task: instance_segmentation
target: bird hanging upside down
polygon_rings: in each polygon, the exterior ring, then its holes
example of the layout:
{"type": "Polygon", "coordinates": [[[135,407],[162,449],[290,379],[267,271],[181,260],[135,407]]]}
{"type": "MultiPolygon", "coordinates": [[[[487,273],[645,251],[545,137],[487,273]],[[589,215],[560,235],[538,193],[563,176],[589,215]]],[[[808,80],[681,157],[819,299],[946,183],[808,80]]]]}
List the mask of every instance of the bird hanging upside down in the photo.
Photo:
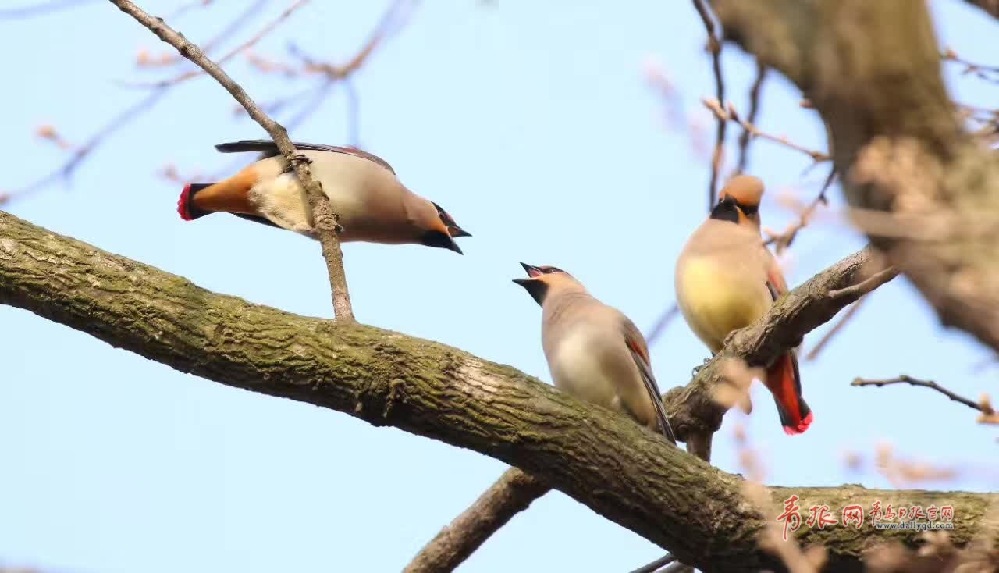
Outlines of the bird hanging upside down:
{"type": "MultiPolygon", "coordinates": [[[[310,161],[312,174],[320,183],[339,219],[341,242],[359,241],[384,244],[415,244],[446,249],[463,254],[454,239],[472,236],[459,227],[451,216],[438,205],[412,192],[400,182],[391,166],[380,157],[354,148],[302,143],[294,143],[295,147],[310,161]]],[[[303,194],[297,177],[272,140],[249,140],[215,145],[217,150],[223,153],[261,151],[261,158],[229,178],[213,183],[191,183],[184,187],[178,202],[178,212],[183,220],[193,220],[214,212],[226,212],[253,221],[294,231],[316,239],[307,220],[303,194]]]]}
{"type": "MultiPolygon", "coordinates": [[[[767,312],[777,298],[789,290],[775,258],[763,243],[760,233],[759,207],[764,189],[762,181],[755,177],[742,175],[731,179],[722,190],[720,199],[708,218],[692,233],[676,263],[675,285],[678,304],[688,325],[713,353],[720,351],[728,335],[757,321],[767,312]]],[[[804,399],[795,349],[791,349],[767,368],[764,383],[773,395],[784,431],[790,435],[804,433],[813,421],[813,414],[804,399]]]]}

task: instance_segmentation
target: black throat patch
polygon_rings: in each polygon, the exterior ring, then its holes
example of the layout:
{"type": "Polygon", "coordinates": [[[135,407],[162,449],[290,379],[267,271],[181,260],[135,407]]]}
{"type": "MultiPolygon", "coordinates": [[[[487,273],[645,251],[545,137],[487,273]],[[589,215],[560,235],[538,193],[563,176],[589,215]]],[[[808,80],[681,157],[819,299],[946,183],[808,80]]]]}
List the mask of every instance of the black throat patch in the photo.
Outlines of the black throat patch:
{"type": "Polygon", "coordinates": [[[539,305],[543,305],[544,300],[546,297],[550,286],[545,282],[541,280],[525,279],[519,279],[517,283],[524,287],[531,296],[539,305]]]}
{"type": "Polygon", "coordinates": [[[740,209],[737,203],[729,199],[722,199],[712,210],[710,216],[711,219],[726,221],[738,224],[739,222],[739,213],[740,209]]]}

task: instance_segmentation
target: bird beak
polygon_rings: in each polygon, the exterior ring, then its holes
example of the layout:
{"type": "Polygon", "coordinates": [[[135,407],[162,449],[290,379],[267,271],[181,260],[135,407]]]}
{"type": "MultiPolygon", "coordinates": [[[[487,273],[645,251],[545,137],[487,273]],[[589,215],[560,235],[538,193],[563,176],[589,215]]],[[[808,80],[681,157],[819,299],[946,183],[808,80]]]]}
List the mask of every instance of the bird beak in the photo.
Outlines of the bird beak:
{"type": "Polygon", "coordinates": [[[472,237],[472,235],[466,231],[456,225],[448,226],[449,235],[453,238],[472,237]]]}
{"type": "Polygon", "coordinates": [[[529,278],[521,278],[513,279],[513,282],[526,288],[532,283],[534,278],[542,274],[537,267],[521,262],[521,265],[527,273],[529,278]]]}
{"type": "Polygon", "coordinates": [[[459,254],[463,255],[462,251],[456,242],[452,238],[446,248],[459,254]]]}
{"type": "Polygon", "coordinates": [[[531,265],[522,262],[520,263],[530,278],[534,278],[543,274],[539,268],[533,265],[531,265]]]}

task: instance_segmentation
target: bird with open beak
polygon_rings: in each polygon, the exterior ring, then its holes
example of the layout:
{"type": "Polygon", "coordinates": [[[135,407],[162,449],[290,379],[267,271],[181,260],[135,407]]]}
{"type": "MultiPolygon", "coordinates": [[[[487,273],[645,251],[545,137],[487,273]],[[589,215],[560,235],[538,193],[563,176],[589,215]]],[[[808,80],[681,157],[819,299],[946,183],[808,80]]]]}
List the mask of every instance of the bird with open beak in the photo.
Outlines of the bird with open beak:
{"type": "Polygon", "coordinates": [[[514,279],[542,306],[542,346],[555,386],[586,401],[626,413],[639,423],[661,433],[673,444],[676,440],[661,399],[661,393],[651,369],[649,353],[645,339],[633,322],[622,313],[594,298],[581,283],[568,273],[554,266],[537,266],[521,263],[529,278],[514,279]]]}
{"type": "MultiPolygon", "coordinates": [[[[402,184],[389,164],[375,155],[353,148],[303,143],[293,144],[310,163],[312,174],[320,183],[339,219],[341,242],[359,241],[386,244],[415,244],[446,249],[463,254],[454,238],[471,236],[439,205],[414,193],[402,184]]],[[[222,153],[256,151],[261,152],[260,158],[231,177],[214,183],[191,183],[184,187],[178,202],[178,212],[183,220],[193,220],[214,212],[226,212],[253,221],[294,231],[316,239],[308,220],[301,184],[272,140],[248,140],[215,145],[222,153]]]]}
{"type": "MultiPolygon", "coordinates": [[[[686,322],[702,342],[715,354],[720,351],[726,338],[731,332],[751,325],[767,313],[777,298],[788,291],[784,276],[775,258],[764,244],[760,232],[759,207],[764,188],[762,181],[755,177],[743,175],[731,179],[722,190],[719,200],[707,219],[690,236],[676,263],[675,284],[678,305],[686,322]]],[[[804,433],[813,421],[813,415],[803,396],[796,349],[791,348],[768,367],[763,381],[775,399],[780,421],[786,434],[792,435],[804,433]]]]}

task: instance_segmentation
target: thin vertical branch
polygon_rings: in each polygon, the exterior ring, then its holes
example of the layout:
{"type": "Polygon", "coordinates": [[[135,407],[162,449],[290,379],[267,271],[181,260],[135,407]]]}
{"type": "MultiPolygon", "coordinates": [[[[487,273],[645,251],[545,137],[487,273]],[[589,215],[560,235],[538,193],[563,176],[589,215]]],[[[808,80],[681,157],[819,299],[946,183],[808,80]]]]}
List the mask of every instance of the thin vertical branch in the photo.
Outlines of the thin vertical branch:
{"type": "Polygon", "coordinates": [[[653,326],[645,336],[648,345],[652,346],[655,341],[659,338],[666,328],[676,317],[679,311],[678,305],[674,302],[661,314],[653,326]]]}
{"type": "Polygon", "coordinates": [[[814,347],[809,351],[805,357],[805,361],[812,361],[816,359],[820,353],[828,344],[846,325],[856,314],[860,309],[863,304],[871,295],[871,293],[860,298],[848,308],[837,322],[828,330],[814,347]]]}
{"type": "Polygon", "coordinates": [[[336,320],[344,322],[355,322],[351,304],[343,264],[342,252],[337,234],[337,218],[318,181],[313,178],[307,160],[299,154],[289,138],[286,129],[266,115],[251,99],[243,88],[234,81],[197,46],[167,25],[163,20],[150,15],[129,0],[108,0],[113,4],[154,33],[162,40],[177,49],[179,53],[200,67],[222,85],[246,110],[249,116],[268,132],[278,148],[293,169],[303,188],[310,223],[322,246],[322,251],[327,267],[332,293],[332,299],[336,320]]]}
{"type": "MultiPolygon", "coordinates": [[[[747,120],[748,124],[755,124],[758,116],[762,87],[766,77],[767,69],[758,59],[756,63],[757,69],[756,77],[751,87],[749,94],[749,110],[747,120]]],[[[747,130],[743,130],[739,138],[739,155],[738,164],[734,174],[739,174],[744,173],[748,165],[749,148],[752,140],[751,133],[747,130]]]]}
{"type": "MultiPolygon", "coordinates": [[[[722,45],[716,33],[716,28],[707,6],[703,0],[693,0],[693,4],[699,15],[706,30],[708,37],[707,49],[711,55],[716,91],[716,98],[718,102],[725,102],[725,91],[721,65],[721,55],[722,45]]],[[[708,211],[713,207],[717,197],[718,177],[721,166],[727,126],[727,122],[721,119],[717,119],[716,136],[716,143],[712,154],[711,171],[708,194],[708,211]]]]}

